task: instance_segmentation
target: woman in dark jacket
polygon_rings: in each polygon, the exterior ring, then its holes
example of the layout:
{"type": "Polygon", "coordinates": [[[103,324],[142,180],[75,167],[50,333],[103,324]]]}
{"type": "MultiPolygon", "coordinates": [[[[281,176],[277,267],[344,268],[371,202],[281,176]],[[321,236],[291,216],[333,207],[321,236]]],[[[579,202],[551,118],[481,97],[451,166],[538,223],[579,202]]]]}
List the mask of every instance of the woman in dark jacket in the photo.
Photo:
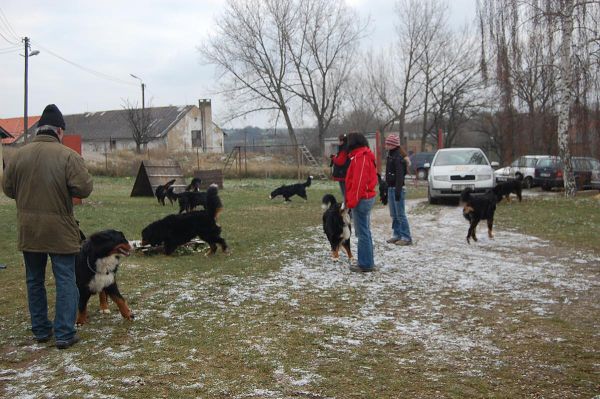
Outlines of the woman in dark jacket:
{"type": "Polygon", "coordinates": [[[406,152],[400,145],[399,136],[392,134],[385,139],[385,149],[388,150],[385,179],[388,186],[388,201],[392,223],[392,227],[393,233],[391,238],[386,241],[389,243],[393,243],[397,245],[412,245],[412,239],[409,225],[405,210],[405,182],[404,178],[407,173],[410,163],[409,159],[406,152]]]}
{"type": "Polygon", "coordinates": [[[347,136],[346,134],[340,134],[338,137],[339,141],[338,146],[338,150],[337,155],[332,154],[331,156],[332,176],[333,180],[338,181],[339,183],[343,198],[345,201],[345,195],[346,189],[345,184],[346,174],[350,163],[350,159],[348,155],[347,136]]]}

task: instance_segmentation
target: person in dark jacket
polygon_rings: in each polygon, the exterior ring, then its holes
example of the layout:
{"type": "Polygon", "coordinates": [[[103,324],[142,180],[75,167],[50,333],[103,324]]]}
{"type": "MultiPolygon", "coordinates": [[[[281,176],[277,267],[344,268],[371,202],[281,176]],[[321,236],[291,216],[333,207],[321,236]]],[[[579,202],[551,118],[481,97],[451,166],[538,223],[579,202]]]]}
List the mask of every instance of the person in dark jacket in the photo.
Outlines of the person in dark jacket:
{"type": "Polygon", "coordinates": [[[333,168],[332,172],[332,176],[333,180],[338,181],[342,195],[345,201],[345,194],[346,190],[345,181],[347,170],[350,164],[350,159],[348,155],[347,138],[347,134],[340,134],[338,137],[338,150],[337,155],[331,154],[331,165],[333,168]]]}
{"type": "Polygon", "coordinates": [[[386,241],[397,245],[412,245],[412,239],[409,225],[405,210],[405,197],[406,193],[405,186],[405,177],[410,166],[410,161],[405,150],[401,147],[399,137],[394,134],[390,134],[385,141],[385,148],[388,152],[387,158],[385,179],[388,186],[388,203],[392,220],[392,237],[386,241]]]}
{"type": "Polygon", "coordinates": [[[355,233],[358,239],[357,248],[357,265],[351,265],[350,270],[360,272],[369,272],[374,270],[374,255],[372,238],[370,228],[370,213],[375,201],[376,187],[378,181],[374,155],[369,148],[367,139],[361,133],[349,133],[348,138],[348,150],[351,161],[346,176],[346,206],[352,210],[355,233]]]}
{"type": "Polygon", "coordinates": [[[4,194],[16,200],[18,233],[18,249],[23,252],[25,267],[29,310],[34,338],[38,342],[48,342],[54,334],[56,348],[65,349],[78,342],[75,326],[79,295],[75,275],[75,260],[80,248],[80,232],[73,213],[72,197],[83,198],[88,197],[94,187],[81,155],[61,144],[66,126],[63,117],[56,105],[50,104],[44,110],[38,122],[37,136],[31,142],[17,150],[8,164],[2,183],[4,194]],[[56,302],[54,323],[49,322],[45,280],[46,264],[50,256],[56,287],[56,302]]]}

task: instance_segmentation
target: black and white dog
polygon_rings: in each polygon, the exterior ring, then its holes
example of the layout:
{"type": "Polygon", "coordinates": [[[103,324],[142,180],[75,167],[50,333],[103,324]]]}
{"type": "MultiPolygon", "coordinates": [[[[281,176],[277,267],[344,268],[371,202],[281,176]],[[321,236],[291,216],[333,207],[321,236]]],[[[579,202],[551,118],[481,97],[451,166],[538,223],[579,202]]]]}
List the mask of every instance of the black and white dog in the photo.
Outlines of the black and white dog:
{"type": "Polygon", "coordinates": [[[327,193],[322,200],[322,207],[325,211],[322,218],[323,222],[323,229],[328,239],[331,246],[333,261],[339,260],[339,252],[341,247],[345,250],[350,260],[354,259],[353,258],[350,245],[351,225],[349,210],[344,203],[338,203],[333,195],[327,193]]]}
{"type": "Polygon", "coordinates": [[[298,183],[290,185],[283,185],[272,191],[269,197],[271,200],[278,196],[283,196],[285,202],[289,202],[291,197],[294,195],[297,195],[307,201],[306,188],[310,187],[313,177],[310,175],[305,183],[298,183]]]}
{"type": "Polygon", "coordinates": [[[100,293],[100,309],[102,313],[109,313],[107,297],[108,295],[117,305],[121,314],[125,319],[132,320],[134,316],[120,292],[115,278],[122,256],[129,256],[131,246],[122,232],[114,230],[104,230],[91,235],[83,244],[76,260],[76,281],[79,292],[79,299],[77,319],[77,325],[86,324],[88,318],[87,311],[87,304],[92,294],[100,293]]]}
{"type": "Polygon", "coordinates": [[[146,226],[142,232],[142,245],[146,245],[157,246],[164,245],[164,251],[166,255],[170,255],[175,251],[177,247],[188,242],[193,238],[198,237],[207,243],[210,248],[208,254],[211,255],[217,251],[217,243],[221,246],[223,252],[227,253],[228,247],[225,241],[221,236],[221,228],[217,223],[217,218],[223,208],[220,198],[218,196],[218,189],[216,185],[211,185],[206,192],[206,209],[202,211],[194,211],[167,216],[146,226]]]}

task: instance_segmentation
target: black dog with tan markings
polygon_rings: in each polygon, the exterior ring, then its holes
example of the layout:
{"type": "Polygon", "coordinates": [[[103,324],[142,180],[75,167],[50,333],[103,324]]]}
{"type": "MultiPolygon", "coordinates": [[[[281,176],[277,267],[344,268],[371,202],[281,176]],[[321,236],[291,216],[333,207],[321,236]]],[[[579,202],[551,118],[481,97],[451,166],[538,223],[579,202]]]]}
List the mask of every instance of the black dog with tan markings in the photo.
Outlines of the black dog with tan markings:
{"type": "Polygon", "coordinates": [[[461,193],[461,201],[463,204],[463,215],[470,223],[466,239],[469,244],[471,238],[475,241],[477,241],[476,230],[478,223],[482,220],[487,220],[488,234],[489,238],[493,238],[493,223],[497,200],[496,194],[492,191],[476,196],[472,195],[473,190],[470,188],[465,188],[461,193]]]}
{"type": "Polygon", "coordinates": [[[323,229],[328,239],[331,246],[333,261],[339,260],[339,253],[341,247],[345,250],[350,260],[354,259],[353,258],[350,245],[351,225],[349,213],[349,209],[345,207],[344,203],[338,203],[334,196],[330,194],[326,194],[322,200],[322,206],[325,210],[323,217],[323,229]]]}
{"type": "Polygon", "coordinates": [[[132,248],[122,232],[114,230],[104,230],[91,235],[83,244],[76,260],[76,281],[79,292],[79,299],[77,319],[77,325],[86,324],[88,318],[87,309],[87,304],[91,295],[96,293],[100,295],[100,312],[109,314],[107,295],[117,304],[121,314],[125,319],[132,320],[134,316],[120,292],[116,280],[116,273],[123,256],[128,256],[132,248]]]}

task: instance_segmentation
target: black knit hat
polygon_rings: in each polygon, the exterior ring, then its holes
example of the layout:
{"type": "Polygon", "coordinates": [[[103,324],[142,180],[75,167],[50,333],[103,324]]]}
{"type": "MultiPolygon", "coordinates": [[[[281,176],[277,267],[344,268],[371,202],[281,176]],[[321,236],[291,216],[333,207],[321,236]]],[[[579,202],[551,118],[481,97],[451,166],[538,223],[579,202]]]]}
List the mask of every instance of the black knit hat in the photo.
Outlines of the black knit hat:
{"type": "Polygon", "coordinates": [[[46,125],[63,128],[63,131],[66,127],[65,122],[63,116],[61,112],[55,104],[48,104],[45,108],[38,122],[38,126],[42,126],[46,125]]]}

